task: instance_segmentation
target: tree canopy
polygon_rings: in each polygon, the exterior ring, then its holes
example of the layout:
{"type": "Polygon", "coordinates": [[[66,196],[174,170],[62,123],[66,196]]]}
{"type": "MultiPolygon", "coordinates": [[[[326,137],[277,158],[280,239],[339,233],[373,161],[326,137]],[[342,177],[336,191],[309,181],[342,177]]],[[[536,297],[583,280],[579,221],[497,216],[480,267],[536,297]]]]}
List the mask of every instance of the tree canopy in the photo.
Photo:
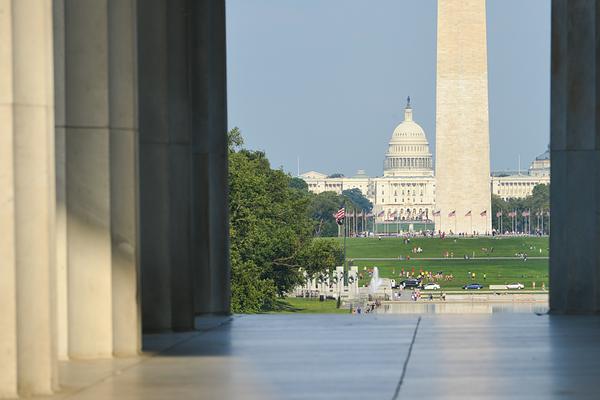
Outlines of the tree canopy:
{"type": "MultiPolygon", "coordinates": [[[[495,195],[492,195],[492,222],[494,227],[499,227],[499,218],[496,214],[500,211],[502,212],[503,224],[503,230],[511,229],[511,222],[508,216],[508,212],[516,211],[518,215],[516,219],[516,230],[519,231],[523,230],[523,226],[522,211],[529,211],[531,214],[532,226],[537,223],[537,218],[544,218],[544,222],[549,217],[548,213],[550,209],[550,198],[549,194],[550,186],[543,184],[538,184],[533,189],[531,195],[525,198],[515,198],[504,200],[495,195]]],[[[547,226],[545,225],[543,230],[547,233],[547,226]]]]}
{"type": "Polygon", "coordinates": [[[314,221],[310,217],[311,194],[292,183],[293,179],[282,171],[271,168],[264,152],[243,149],[243,139],[237,127],[229,133],[229,190],[230,236],[232,275],[232,311],[237,313],[244,312],[258,312],[273,308],[277,297],[289,291],[302,280],[301,267],[311,273],[333,268],[341,263],[339,245],[333,242],[313,243],[314,221]]]}

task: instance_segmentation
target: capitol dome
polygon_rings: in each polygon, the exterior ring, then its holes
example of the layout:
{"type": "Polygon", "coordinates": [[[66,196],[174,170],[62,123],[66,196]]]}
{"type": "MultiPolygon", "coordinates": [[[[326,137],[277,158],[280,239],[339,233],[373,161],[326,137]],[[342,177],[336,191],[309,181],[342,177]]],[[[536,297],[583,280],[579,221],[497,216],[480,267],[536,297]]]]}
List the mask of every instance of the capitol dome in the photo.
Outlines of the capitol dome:
{"type": "Polygon", "coordinates": [[[412,110],[409,97],[406,104],[404,121],[396,127],[390,140],[388,150],[385,156],[384,169],[384,176],[433,176],[433,170],[432,155],[429,150],[429,145],[424,131],[420,125],[413,121],[412,110]]]}

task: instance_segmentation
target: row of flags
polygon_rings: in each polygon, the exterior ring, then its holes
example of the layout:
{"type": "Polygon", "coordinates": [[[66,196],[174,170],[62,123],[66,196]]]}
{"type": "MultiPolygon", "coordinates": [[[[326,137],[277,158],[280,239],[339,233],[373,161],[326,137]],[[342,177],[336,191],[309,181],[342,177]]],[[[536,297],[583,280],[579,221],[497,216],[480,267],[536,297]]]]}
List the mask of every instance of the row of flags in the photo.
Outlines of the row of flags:
{"type": "MultiPolygon", "coordinates": [[[[345,207],[341,207],[338,211],[334,216],[337,223],[339,224],[343,223],[343,219],[347,216],[352,218],[356,216],[357,217],[372,217],[374,213],[368,212],[359,212],[355,214],[354,212],[346,213],[345,211],[345,207]]],[[[397,217],[398,213],[396,210],[388,215],[388,217],[393,218],[397,217]]],[[[435,217],[441,216],[441,211],[433,211],[432,215],[435,217]]],[[[454,210],[448,214],[448,217],[456,217],[456,211],[454,210]]],[[[383,210],[377,214],[377,217],[381,217],[385,216],[385,211],[383,210]]],[[[482,217],[487,216],[487,209],[478,214],[482,217]]],[[[473,212],[470,210],[464,215],[471,217],[473,212]]],[[[421,212],[420,216],[424,216],[426,212],[421,212]]],[[[496,214],[497,217],[501,215],[501,212],[496,214]]],[[[511,216],[510,212],[508,216],[511,216]]],[[[522,215],[525,216],[525,214],[522,215]]]]}
{"type": "MultiPolygon", "coordinates": [[[[456,210],[452,210],[448,215],[448,217],[456,217],[456,210]]],[[[438,210],[433,212],[433,216],[436,217],[441,216],[441,211],[438,210]]],[[[482,217],[488,216],[487,215],[487,210],[485,210],[478,214],[482,217]]],[[[470,217],[472,216],[472,211],[470,210],[464,215],[470,217]]]]}
{"type": "MultiPolygon", "coordinates": [[[[539,211],[533,214],[533,215],[538,216],[550,216],[550,212],[539,211]]],[[[513,218],[519,215],[520,214],[516,211],[511,211],[506,213],[507,216],[513,218]]],[[[530,210],[526,210],[519,213],[524,217],[528,217],[532,215],[531,213],[530,210]]],[[[504,215],[503,211],[499,211],[496,213],[496,217],[500,217],[504,215]]]]}

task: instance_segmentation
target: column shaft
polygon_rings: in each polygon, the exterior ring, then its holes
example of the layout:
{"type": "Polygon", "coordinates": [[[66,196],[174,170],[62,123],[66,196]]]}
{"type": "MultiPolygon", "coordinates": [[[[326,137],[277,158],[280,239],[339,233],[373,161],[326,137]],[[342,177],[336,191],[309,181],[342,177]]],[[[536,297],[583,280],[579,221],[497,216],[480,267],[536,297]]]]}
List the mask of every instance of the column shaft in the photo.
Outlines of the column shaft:
{"type": "Polygon", "coordinates": [[[107,0],[66,0],[65,6],[66,119],[66,147],[68,264],[68,290],[69,356],[79,358],[110,357],[113,350],[111,247],[110,228],[110,166],[108,74],[108,63],[107,0]]]}
{"type": "Polygon", "coordinates": [[[193,262],[195,266],[207,265],[205,269],[197,271],[196,291],[204,300],[196,303],[196,312],[221,314],[230,312],[230,277],[229,254],[228,209],[227,120],[226,85],[225,0],[214,1],[203,0],[192,3],[192,69],[193,123],[192,127],[193,193],[193,262]]]}
{"type": "Polygon", "coordinates": [[[151,332],[171,330],[171,276],[169,228],[169,157],[168,101],[167,6],[165,0],[148,0],[142,5],[138,2],[138,26],[139,84],[138,88],[139,106],[139,137],[140,221],[140,252],[142,287],[142,322],[144,331],[151,332]]]}
{"type": "Polygon", "coordinates": [[[55,128],[55,162],[56,184],[56,306],[57,355],[59,359],[64,360],[68,358],[68,326],[67,317],[68,313],[67,294],[67,215],[66,192],[66,156],[65,123],[65,60],[64,53],[65,49],[64,12],[64,0],[53,0],[53,7],[54,60],[55,128]]]}
{"type": "Polygon", "coordinates": [[[47,394],[52,392],[56,369],[55,361],[53,317],[54,239],[54,209],[55,205],[54,180],[54,151],[52,67],[52,10],[50,1],[21,0],[12,2],[12,81],[13,99],[12,110],[14,162],[14,218],[16,270],[17,338],[17,377],[20,394],[47,394]]]}
{"type": "Polygon", "coordinates": [[[111,253],[112,257],[113,329],[114,355],[134,355],[138,353],[141,343],[140,338],[141,330],[140,311],[138,293],[138,192],[138,161],[137,148],[138,144],[137,117],[137,54],[136,31],[136,0],[109,0],[108,9],[109,79],[110,167],[111,253]]]}
{"type": "Polygon", "coordinates": [[[14,175],[14,131],[13,110],[14,106],[13,85],[13,33],[12,0],[1,0],[0,5],[0,133],[0,189],[0,239],[0,273],[0,364],[2,368],[0,375],[0,398],[8,398],[16,396],[17,390],[17,358],[16,287],[15,232],[14,175]]]}
{"type": "Polygon", "coordinates": [[[550,262],[550,307],[553,312],[566,313],[595,313],[600,311],[600,251],[588,245],[600,241],[600,151],[600,133],[598,122],[600,73],[598,60],[599,50],[598,22],[600,7],[595,0],[580,0],[562,1],[554,0],[552,4],[552,61],[551,84],[551,188],[552,230],[550,240],[551,257],[550,262]]]}

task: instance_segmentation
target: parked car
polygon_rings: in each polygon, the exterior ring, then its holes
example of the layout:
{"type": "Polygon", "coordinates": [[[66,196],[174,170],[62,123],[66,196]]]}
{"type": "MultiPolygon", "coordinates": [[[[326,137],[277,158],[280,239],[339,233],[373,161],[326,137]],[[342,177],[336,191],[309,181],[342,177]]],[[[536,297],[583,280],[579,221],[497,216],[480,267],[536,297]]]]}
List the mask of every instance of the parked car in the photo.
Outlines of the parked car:
{"type": "Polygon", "coordinates": [[[437,290],[441,289],[440,285],[436,283],[432,282],[431,282],[424,285],[423,284],[423,289],[426,290],[437,290]]]}
{"type": "Polygon", "coordinates": [[[509,283],[511,284],[507,284],[506,287],[508,289],[523,289],[526,287],[523,284],[519,283],[509,283]]]}
{"type": "Polygon", "coordinates": [[[463,286],[463,289],[468,290],[478,290],[483,289],[483,285],[482,285],[478,283],[473,283],[463,286]]]}
{"type": "Polygon", "coordinates": [[[401,282],[401,286],[404,288],[419,288],[421,285],[421,281],[418,279],[408,279],[401,282]]]}

